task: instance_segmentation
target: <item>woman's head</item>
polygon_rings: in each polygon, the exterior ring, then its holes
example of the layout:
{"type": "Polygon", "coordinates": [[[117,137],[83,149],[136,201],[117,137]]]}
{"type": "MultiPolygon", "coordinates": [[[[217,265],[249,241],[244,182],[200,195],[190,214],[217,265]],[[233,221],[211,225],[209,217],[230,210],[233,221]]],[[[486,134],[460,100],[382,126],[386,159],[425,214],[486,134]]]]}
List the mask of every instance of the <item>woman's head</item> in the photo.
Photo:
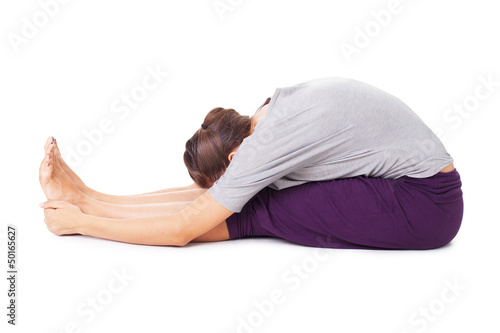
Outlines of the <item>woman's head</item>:
{"type": "Polygon", "coordinates": [[[189,174],[196,184],[204,188],[210,188],[216,180],[220,178],[224,173],[230,162],[229,155],[237,149],[245,138],[251,134],[251,120],[249,116],[242,116],[233,109],[226,109],[218,107],[211,110],[205,118],[203,124],[186,143],[186,149],[184,155],[184,162],[188,170],[189,174]]]}

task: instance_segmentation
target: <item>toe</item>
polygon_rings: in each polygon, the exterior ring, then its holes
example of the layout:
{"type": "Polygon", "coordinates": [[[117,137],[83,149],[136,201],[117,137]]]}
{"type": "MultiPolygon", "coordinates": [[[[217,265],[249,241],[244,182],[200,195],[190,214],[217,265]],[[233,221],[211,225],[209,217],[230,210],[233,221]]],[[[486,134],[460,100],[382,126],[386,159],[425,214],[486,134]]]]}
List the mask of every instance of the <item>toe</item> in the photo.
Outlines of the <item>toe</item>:
{"type": "Polygon", "coordinates": [[[60,158],[61,154],[57,144],[57,141],[54,141],[54,155],[56,155],[56,157],[60,158]]]}
{"type": "Polygon", "coordinates": [[[47,154],[50,154],[51,150],[55,149],[54,148],[54,143],[50,142],[52,143],[49,143],[45,150],[46,155],[47,154]]]}
{"type": "Polygon", "coordinates": [[[44,146],[44,150],[47,152],[48,147],[50,146],[53,141],[53,137],[48,137],[48,138],[44,146]]]}
{"type": "Polygon", "coordinates": [[[42,163],[40,171],[40,180],[44,182],[48,182],[50,179],[52,175],[53,169],[52,160],[49,155],[46,155],[42,163]]]}
{"type": "Polygon", "coordinates": [[[54,156],[54,144],[50,144],[46,152],[46,154],[50,156],[52,159],[54,156]]]}

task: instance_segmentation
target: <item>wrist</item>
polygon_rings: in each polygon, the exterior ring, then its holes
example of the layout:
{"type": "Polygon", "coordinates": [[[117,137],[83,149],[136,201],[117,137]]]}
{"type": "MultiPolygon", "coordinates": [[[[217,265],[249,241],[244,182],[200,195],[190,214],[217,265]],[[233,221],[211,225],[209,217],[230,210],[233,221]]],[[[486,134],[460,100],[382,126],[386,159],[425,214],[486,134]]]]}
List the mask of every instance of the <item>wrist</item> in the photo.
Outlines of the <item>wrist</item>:
{"type": "Polygon", "coordinates": [[[75,227],[74,225],[75,232],[82,235],[91,236],[92,230],[93,221],[92,216],[86,215],[84,213],[80,212],[75,218],[75,227]]]}

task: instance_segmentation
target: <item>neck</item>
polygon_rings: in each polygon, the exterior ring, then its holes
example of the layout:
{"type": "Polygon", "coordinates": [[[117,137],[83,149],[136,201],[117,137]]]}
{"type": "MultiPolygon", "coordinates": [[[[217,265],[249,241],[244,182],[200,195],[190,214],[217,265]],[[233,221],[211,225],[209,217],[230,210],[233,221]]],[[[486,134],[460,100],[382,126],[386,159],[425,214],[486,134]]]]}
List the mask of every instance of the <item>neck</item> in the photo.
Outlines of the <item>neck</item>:
{"type": "Polygon", "coordinates": [[[255,115],[251,117],[251,134],[252,134],[259,121],[263,118],[266,112],[268,104],[264,106],[255,114],[255,115]]]}
{"type": "Polygon", "coordinates": [[[253,133],[258,121],[256,121],[255,116],[254,116],[250,118],[251,120],[250,136],[252,133],[253,135],[253,133]]]}

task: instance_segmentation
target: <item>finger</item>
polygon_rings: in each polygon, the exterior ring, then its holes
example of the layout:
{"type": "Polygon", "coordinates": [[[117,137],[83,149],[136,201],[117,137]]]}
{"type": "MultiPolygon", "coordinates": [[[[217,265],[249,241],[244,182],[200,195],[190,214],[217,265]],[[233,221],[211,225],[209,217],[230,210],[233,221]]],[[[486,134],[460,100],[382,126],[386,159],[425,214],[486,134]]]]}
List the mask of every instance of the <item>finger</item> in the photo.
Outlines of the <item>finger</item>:
{"type": "Polygon", "coordinates": [[[40,207],[47,209],[51,208],[53,209],[64,208],[66,202],[63,201],[49,200],[45,202],[40,204],[40,207]]]}
{"type": "Polygon", "coordinates": [[[51,231],[51,227],[47,220],[47,218],[44,218],[44,223],[45,223],[48,230],[51,231]]]}

